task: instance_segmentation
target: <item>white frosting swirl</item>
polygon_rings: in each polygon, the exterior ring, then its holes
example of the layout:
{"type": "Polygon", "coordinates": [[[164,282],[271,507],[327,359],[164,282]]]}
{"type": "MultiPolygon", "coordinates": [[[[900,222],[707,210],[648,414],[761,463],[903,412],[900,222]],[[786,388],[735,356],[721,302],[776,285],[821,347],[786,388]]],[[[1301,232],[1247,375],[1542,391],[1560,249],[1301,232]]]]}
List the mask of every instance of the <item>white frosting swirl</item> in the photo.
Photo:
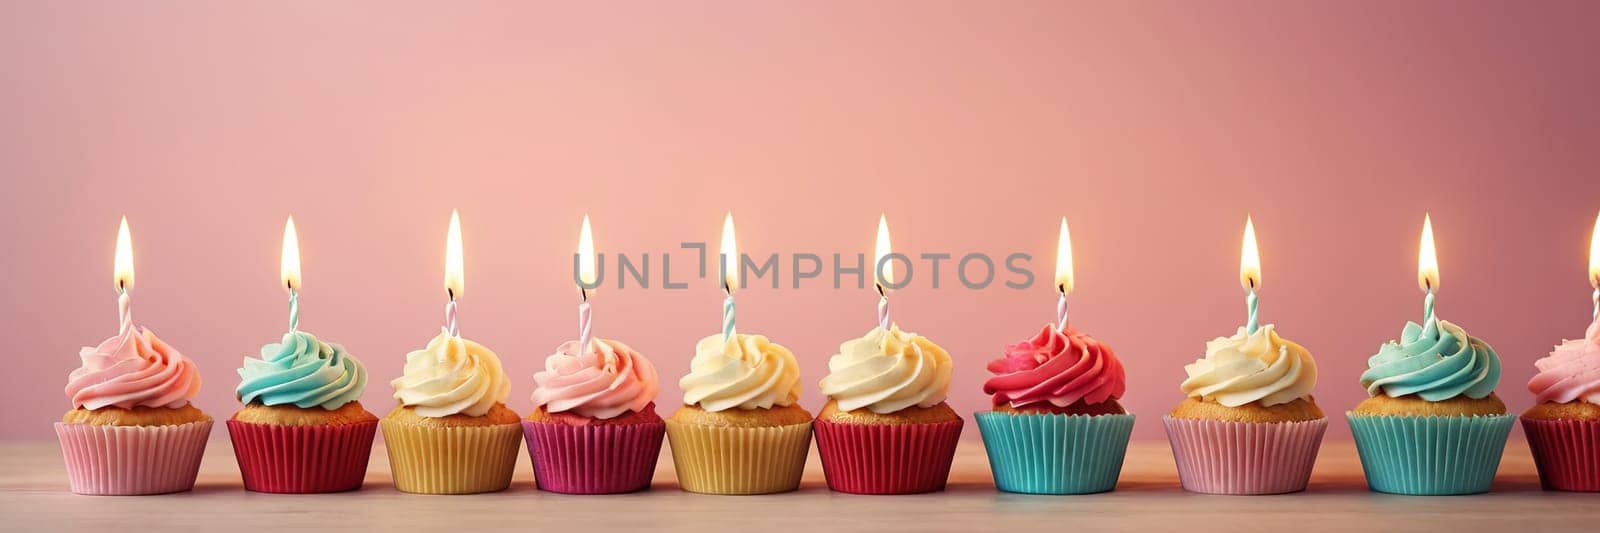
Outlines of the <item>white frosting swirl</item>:
{"type": "Polygon", "coordinates": [[[697,404],[706,411],[716,412],[732,408],[747,409],[759,409],[793,405],[798,399],[801,391],[798,365],[792,352],[760,335],[736,334],[734,338],[724,341],[722,334],[715,334],[699,340],[689,373],[678,382],[684,393],[684,403],[690,405],[697,404]]]}
{"type": "Polygon", "coordinates": [[[912,406],[933,407],[946,399],[952,372],[951,358],[945,350],[924,337],[900,330],[897,325],[888,330],[873,328],[862,337],[841,343],[839,353],[829,359],[830,374],[821,380],[819,385],[823,393],[837,402],[839,409],[847,411],[864,408],[880,414],[893,413],[912,406]]]}
{"type": "Polygon", "coordinates": [[[413,407],[418,415],[430,417],[443,417],[458,414],[483,417],[496,403],[503,403],[509,394],[510,383],[497,356],[489,349],[473,341],[450,335],[444,330],[431,340],[425,349],[407,353],[402,376],[390,382],[395,390],[394,396],[402,405],[413,407]]]}
{"type": "Polygon", "coordinates": [[[1207,343],[1206,357],[1184,367],[1188,377],[1180,386],[1189,397],[1212,401],[1231,408],[1258,401],[1264,406],[1284,404],[1310,395],[1317,381],[1317,369],[1310,353],[1300,345],[1280,338],[1271,324],[1262,326],[1253,334],[1248,334],[1242,326],[1233,337],[1215,339],[1207,343]]]}

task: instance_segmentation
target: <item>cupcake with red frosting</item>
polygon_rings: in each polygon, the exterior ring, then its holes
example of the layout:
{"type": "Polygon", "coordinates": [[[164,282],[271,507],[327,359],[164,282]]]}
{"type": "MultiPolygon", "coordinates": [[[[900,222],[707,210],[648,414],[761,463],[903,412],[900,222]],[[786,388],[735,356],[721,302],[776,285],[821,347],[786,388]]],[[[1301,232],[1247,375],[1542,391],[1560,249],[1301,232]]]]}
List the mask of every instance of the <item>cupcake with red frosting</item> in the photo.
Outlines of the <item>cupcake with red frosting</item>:
{"type": "Polygon", "coordinates": [[[619,341],[595,338],[584,348],[577,340],[564,343],[546,360],[545,369],[534,376],[537,386],[531,397],[535,407],[523,422],[524,432],[535,472],[537,487],[547,491],[572,494],[607,494],[632,492],[649,489],[667,426],[656,411],[653,402],[659,390],[659,377],[653,364],[641,354],[619,341]]]}
{"type": "Polygon", "coordinates": [[[1125,371],[1110,347],[1071,327],[1062,330],[1047,325],[1033,338],[1008,346],[1003,356],[989,363],[987,369],[994,375],[983,384],[984,393],[992,395],[993,410],[975,414],[998,489],[1007,492],[1041,494],[1081,494],[1111,491],[1117,482],[1135,418],[1117,402],[1126,389],[1125,371]]]}

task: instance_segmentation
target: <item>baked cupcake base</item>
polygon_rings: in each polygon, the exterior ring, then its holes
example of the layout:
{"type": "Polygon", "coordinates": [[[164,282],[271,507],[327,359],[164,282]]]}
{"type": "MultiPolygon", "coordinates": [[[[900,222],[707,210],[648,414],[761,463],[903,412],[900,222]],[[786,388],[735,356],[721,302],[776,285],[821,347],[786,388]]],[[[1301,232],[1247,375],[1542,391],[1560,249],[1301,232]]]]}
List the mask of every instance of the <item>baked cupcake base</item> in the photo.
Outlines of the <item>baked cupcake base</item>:
{"type": "Polygon", "coordinates": [[[1327,425],[1327,419],[1278,422],[1241,422],[1178,418],[1168,415],[1163,418],[1183,488],[1188,491],[1207,494],[1246,495],[1279,494],[1303,491],[1307,486],[1327,425]]]}
{"type": "MultiPolygon", "coordinates": [[[[975,417],[983,440],[997,489],[1006,492],[1034,494],[1085,494],[1114,490],[1120,475],[1135,418],[1129,414],[1058,414],[1052,410],[998,409],[994,411],[976,413],[975,417]]],[[[1109,405],[1096,411],[1110,411],[1109,405]]],[[[1120,405],[1113,413],[1121,413],[1120,405]]]]}
{"type": "Polygon", "coordinates": [[[649,489],[652,480],[667,426],[656,413],[652,402],[641,411],[612,419],[594,420],[574,415],[549,414],[541,406],[522,423],[537,486],[542,490],[570,494],[608,494],[632,492],[649,489]]]}
{"type": "Polygon", "coordinates": [[[158,494],[188,491],[193,488],[212,424],[210,419],[174,425],[131,426],[55,423],[55,429],[60,442],[72,492],[85,495],[135,495],[158,494]]]}
{"type": "Polygon", "coordinates": [[[708,412],[696,406],[684,406],[665,422],[680,486],[685,491],[708,494],[737,495],[781,493],[796,490],[800,484],[811,442],[812,426],[810,414],[796,405],[771,409],[735,410],[708,412]]]}
{"type": "Polygon", "coordinates": [[[1530,446],[1542,485],[1546,490],[1580,492],[1600,492],[1600,405],[1578,401],[1566,403],[1541,403],[1523,413],[1521,423],[1530,446]]]}
{"type": "Polygon", "coordinates": [[[841,411],[831,399],[815,421],[817,446],[829,488],[835,491],[857,494],[910,494],[940,491],[945,488],[964,421],[944,403],[926,408],[912,407],[893,414],[878,414],[865,410],[841,411]]]}
{"type": "Polygon", "coordinates": [[[329,410],[316,407],[306,409],[290,406],[265,406],[254,404],[247,406],[226,423],[246,490],[270,493],[326,493],[361,489],[379,420],[357,402],[350,402],[337,409],[329,410]]]}
{"type": "Polygon", "coordinates": [[[399,491],[423,494],[468,494],[500,491],[509,487],[519,450],[523,441],[520,417],[502,404],[498,404],[483,417],[459,415],[437,418],[421,417],[408,407],[397,408],[378,423],[385,438],[395,485],[399,491]]]}
{"type": "Polygon", "coordinates": [[[1368,398],[1347,414],[1369,488],[1376,492],[1409,495],[1444,495],[1475,494],[1489,491],[1501,460],[1505,444],[1516,417],[1507,414],[1503,402],[1493,393],[1483,398],[1455,397],[1440,401],[1428,401],[1414,395],[1395,397],[1381,395],[1368,398]]]}

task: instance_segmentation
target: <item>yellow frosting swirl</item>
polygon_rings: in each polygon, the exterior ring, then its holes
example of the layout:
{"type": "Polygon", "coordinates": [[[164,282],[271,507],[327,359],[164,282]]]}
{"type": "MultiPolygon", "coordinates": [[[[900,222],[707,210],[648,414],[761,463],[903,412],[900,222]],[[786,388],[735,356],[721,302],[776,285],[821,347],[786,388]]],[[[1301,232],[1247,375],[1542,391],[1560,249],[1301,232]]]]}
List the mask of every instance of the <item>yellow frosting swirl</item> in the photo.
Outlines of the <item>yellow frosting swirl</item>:
{"type": "Polygon", "coordinates": [[[839,408],[846,411],[864,408],[880,414],[893,413],[912,406],[929,407],[939,404],[946,399],[952,372],[951,358],[946,351],[926,338],[893,326],[888,330],[873,328],[862,337],[841,343],[839,353],[829,359],[830,374],[821,380],[820,387],[823,393],[837,402],[839,408]]]}
{"type": "Polygon", "coordinates": [[[1232,337],[1218,338],[1208,342],[1205,357],[1184,367],[1188,377],[1180,386],[1189,397],[1212,401],[1231,408],[1258,401],[1264,406],[1284,404],[1310,395],[1317,381],[1317,368],[1311,354],[1301,346],[1277,336],[1273,325],[1263,325],[1253,334],[1247,334],[1243,327],[1232,337]]]}
{"type": "Polygon", "coordinates": [[[407,353],[402,376],[390,382],[395,390],[394,396],[402,405],[414,407],[417,414],[429,417],[441,417],[458,414],[483,417],[496,403],[503,403],[509,394],[510,382],[502,368],[499,358],[489,349],[473,341],[450,335],[443,330],[422,350],[407,353]]]}
{"type": "Polygon", "coordinates": [[[706,411],[716,412],[732,408],[747,409],[759,409],[793,405],[798,399],[801,391],[798,365],[792,352],[760,335],[735,334],[733,338],[725,340],[720,333],[699,340],[689,373],[678,382],[684,393],[684,403],[690,405],[697,404],[706,411]]]}

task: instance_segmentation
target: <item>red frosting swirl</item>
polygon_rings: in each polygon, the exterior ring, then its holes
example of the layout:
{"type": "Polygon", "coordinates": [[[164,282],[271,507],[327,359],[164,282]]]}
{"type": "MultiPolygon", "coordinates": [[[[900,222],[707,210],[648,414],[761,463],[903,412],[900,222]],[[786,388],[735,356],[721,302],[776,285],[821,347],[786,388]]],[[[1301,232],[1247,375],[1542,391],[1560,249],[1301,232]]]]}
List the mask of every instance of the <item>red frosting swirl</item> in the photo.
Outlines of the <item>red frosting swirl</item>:
{"type": "Polygon", "coordinates": [[[993,395],[993,404],[1017,407],[1046,402],[1062,408],[1076,403],[1095,404],[1120,398],[1126,387],[1124,368],[1109,347],[1069,326],[1065,333],[1047,325],[1033,339],[1009,345],[1004,356],[989,363],[986,368],[995,375],[983,384],[984,393],[993,395]]]}

